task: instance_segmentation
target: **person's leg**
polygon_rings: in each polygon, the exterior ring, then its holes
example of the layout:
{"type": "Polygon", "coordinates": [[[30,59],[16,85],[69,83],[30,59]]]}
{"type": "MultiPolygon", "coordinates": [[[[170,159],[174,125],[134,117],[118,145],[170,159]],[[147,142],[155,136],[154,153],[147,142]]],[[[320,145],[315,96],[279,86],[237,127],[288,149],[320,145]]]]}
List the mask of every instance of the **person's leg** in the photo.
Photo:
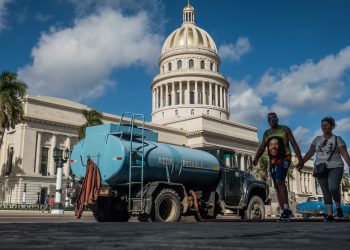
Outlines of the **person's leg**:
{"type": "Polygon", "coordinates": [[[326,204],[327,210],[327,214],[329,215],[333,215],[332,202],[332,198],[329,190],[328,181],[328,174],[326,175],[321,177],[317,177],[317,179],[320,185],[324,199],[324,203],[326,204]]]}
{"type": "Polygon", "coordinates": [[[280,199],[283,204],[283,209],[285,210],[289,210],[289,206],[288,193],[287,187],[285,181],[287,175],[290,162],[286,160],[282,161],[278,164],[276,174],[276,182],[278,187],[278,191],[280,198],[280,199]]]}
{"type": "Polygon", "coordinates": [[[343,168],[335,168],[329,170],[328,179],[328,184],[330,193],[336,205],[337,215],[337,217],[343,217],[343,212],[340,205],[341,201],[341,197],[340,188],[341,181],[343,174],[343,168]]]}
{"type": "Polygon", "coordinates": [[[273,165],[271,166],[270,167],[270,171],[271,177],[273,181],[273,183],[276,193],[278,202],[280,209],[280,214],[282,214],[283,213],[284,205],[283,201],[280,194],[276,178],[276,173],[277,173],[276,171],[277,167],[273,165]]]}

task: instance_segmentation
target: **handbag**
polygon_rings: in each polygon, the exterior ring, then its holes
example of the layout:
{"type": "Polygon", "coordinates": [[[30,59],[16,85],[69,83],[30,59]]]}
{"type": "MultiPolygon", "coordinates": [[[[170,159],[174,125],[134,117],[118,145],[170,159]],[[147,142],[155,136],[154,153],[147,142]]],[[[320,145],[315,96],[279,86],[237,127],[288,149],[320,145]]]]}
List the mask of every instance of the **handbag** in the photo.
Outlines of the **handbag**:
{"type": "Polygon", "coordinates": [[[327,160],[326,162],[323,162],[315,165],[313,171],[313,176],[316,177],[321,177],[325,175],[326,175],[327,171],[327,163],[331,158],[333,154],[334,153],[337,146],[337,136],[335,136],[335,146],[331,154],[327,160]]]}

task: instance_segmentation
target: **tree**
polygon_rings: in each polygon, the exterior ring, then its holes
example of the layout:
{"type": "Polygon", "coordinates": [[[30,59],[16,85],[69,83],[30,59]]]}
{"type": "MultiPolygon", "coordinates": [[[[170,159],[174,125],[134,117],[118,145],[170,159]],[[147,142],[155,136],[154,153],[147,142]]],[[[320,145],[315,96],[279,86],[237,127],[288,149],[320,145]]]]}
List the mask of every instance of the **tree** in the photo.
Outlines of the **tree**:
{"type": "Polygon", "coordinates": [[[83,109],[81,112],[86,121],[80,128],[79,133],[79,139],[81,139],[85,137],[85,131],[87,127],[98,125],[102,124],[102,113],[94,109],[89,110],[83,109]]]}
{"type": "Polygon", "coordinates": [[[257,177],[262,180],[268,182],[269,178],[269,158],[267,154],[265,153],[264,153],[259,160],[259,164],[258,165],[255,169],[254,173],[256,176],[257,177]]]}
{"type": "Polygon", "coordinates": [[[3,71],[0,76],[0,124],[2,132],[0,144],[1,145],[3,137],[3,131],[6,129],[15,128],[15,125],[23,121],[24,110],[23,107],[23,99],[26,94],[27,89],[27,85],[22,80],[18,79],[17,74],[9,71],[3,71]]]}
{"type": "Polygon", "coordinates": [[[343,193],[348,192],[350,189],[350,178],[349,173],[348,173],[345,171],[344,171],[342,180],[341,181],[341,188],[343,193]]]}

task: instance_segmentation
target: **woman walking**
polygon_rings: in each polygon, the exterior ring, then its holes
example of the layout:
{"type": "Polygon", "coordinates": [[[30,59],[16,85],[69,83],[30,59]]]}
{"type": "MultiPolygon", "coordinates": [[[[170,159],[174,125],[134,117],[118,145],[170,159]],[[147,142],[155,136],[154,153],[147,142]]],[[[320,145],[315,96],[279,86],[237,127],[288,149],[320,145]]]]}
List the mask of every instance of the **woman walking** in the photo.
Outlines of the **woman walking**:
{"type": "MultiPolygon", "coordinates": [[[[319,183],[324,197],[324,201],[326,205],[328,214],[324,221],[334,221],[333,213],[332,200],[334,200],[336,207],[336,217],[343,218],[343,212],[340,206],[341,198],[340,189],[340,185],[344,170],[344,164],[342,157],[349,167],[350,165],[350,159],[345,142],[340,136],[335,136],[332,132],[336,125],[335,120],[331,117],[324,117],[321,122],[321,127],[323,134],[322,136],[317,136],[312,142],[309,150],[305,155],[302,162],[305,163],[316,153],[315,166],[321,163],[326,163],[326,168],[323,174],[317,177],[319,183]]],[[[303,167],[301,164],[297,166],[299,170],[303,167]]]]}

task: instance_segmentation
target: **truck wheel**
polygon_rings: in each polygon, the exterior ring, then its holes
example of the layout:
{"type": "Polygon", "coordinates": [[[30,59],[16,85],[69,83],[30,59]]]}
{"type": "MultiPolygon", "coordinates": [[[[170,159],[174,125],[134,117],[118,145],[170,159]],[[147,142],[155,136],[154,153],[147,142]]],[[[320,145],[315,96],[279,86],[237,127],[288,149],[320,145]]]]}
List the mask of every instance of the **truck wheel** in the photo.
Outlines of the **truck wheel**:
{"type": "Polygon", "coordinates": [[[245,212],[245,219],[264,219],[265,217],[265,209],[263,200],[258,196],[252,196],[248,204],[247,208],[245,212]]]}
{"type": "Polygon", "coordinates": [[[154,207],[153,220],[157,222],[175,222],[180,220],[181,214],[181,208],[178,194],[172,189],[166,189],[168,188],[161,190],[157,196],[154,203],[154,207]]]}

